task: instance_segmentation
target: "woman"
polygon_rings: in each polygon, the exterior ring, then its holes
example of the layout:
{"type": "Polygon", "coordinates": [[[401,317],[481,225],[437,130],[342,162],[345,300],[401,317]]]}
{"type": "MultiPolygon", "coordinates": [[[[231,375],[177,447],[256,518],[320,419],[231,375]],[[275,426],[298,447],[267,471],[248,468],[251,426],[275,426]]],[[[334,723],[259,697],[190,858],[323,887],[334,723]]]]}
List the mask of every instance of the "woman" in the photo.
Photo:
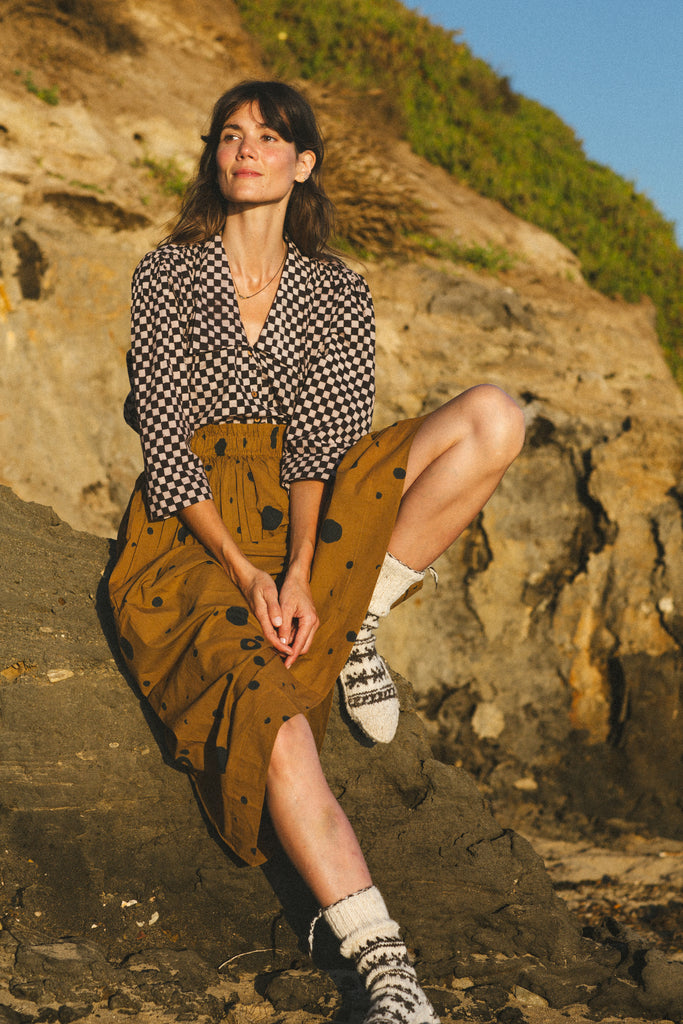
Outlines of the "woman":
{"type": "Polygon", "coordinates": [[[369,736],[386,742],[395,731],[398,707],[392,681],[374,647],[374,627],[483,507],[523,443],[522,416],[514,402],[492,385],[473,388],[427,416],[369,435],[374,393],[374,327],[371,297],[364,281],[325,250],[332,214],[320,180],[324,151],[312,111],[300,94],[280,82],[245,82],[219,98],[197,173],[167,242],[143,259],[134,277],[127,419],[140,432],[145,467],[121,526],[118,561],[109,584],[122,650],[145,696],[168,730],[170,751],[189,770],[206,809],[226,843],[249,864],[262,863],[269,847],[264,817],[315,897],[345,956],[352,956],[371,996],[367,1020],[422,1024],[436,1020],[369,871],[352,828],[326,783],[318,757],[337,677],[351,716],[369,736]]]}

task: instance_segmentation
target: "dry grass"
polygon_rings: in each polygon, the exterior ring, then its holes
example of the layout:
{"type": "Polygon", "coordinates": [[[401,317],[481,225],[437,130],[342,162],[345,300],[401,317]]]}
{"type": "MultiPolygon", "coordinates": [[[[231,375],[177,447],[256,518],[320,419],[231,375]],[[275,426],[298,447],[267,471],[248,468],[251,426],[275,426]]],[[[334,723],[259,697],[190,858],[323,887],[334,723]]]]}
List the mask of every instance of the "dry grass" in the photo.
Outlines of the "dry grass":
{"type": "Polygon", "coordinates": [[[329,170],[326,174],[326,187],[336,207],[338,242],[358,253],[374,256],[412,252],[417,248],[410,238],[424,233],[428,228],[428,217],[426,211],[411,189],[377,159],[355,147],[351,150],[338,138],[333,137],[327,141],[328,164],[329,170]]]}

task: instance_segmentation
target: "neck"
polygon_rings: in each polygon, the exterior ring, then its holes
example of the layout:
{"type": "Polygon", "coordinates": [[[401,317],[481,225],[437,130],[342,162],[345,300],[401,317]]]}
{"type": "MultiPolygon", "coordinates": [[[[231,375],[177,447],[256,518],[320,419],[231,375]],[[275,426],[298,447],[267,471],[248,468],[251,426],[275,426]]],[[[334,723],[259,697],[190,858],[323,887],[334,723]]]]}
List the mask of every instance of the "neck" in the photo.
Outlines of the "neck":
{"type": "Polygon", "coordinates": [[[271,273],[283,258],[286,249],[283,237],[284,225],[284,217],[273,217],[263,206],[253,208],[241,208],[235,211],[229,211],[222,234],[223,243],[232,271],[256,282],[271,273]]]}
{"type": "Polygon", "coordinates": [[[222,236],[234,287],[240,301],[262,296],[265,301],[276,288],[286,257],[287,247],[283,238],[281,225],[262,222],[260,232],[256,223],[253,230],[244,230],[245,218],[232,218],[228,216],[222,236]]]}

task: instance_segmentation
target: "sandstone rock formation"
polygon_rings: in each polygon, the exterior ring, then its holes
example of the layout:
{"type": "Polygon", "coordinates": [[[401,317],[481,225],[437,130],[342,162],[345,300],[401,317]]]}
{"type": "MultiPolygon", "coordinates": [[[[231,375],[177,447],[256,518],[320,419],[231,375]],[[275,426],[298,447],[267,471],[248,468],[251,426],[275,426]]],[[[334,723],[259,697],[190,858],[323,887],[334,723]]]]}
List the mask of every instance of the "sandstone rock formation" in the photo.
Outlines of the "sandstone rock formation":
{"type": "Polygon", "coordinates": [[[401,367],[397,386],[385,388],[392,400],[381,410],[386,418],[436,405],[444,396],[485,378],[501,385],[522,401],[527,417],[527,447],[473,527],[441,561],[439,590],[397,609],[382,627],[382,639],[392,664],[416,685],[441,755],[469,764],[491,788],[500,813],[511,794],[541,806],[564,801],[566,809],[599,818],[633,818],[675,836],[683,828],[680,697],[681,517],[682,401],[657,347],[649,305],[634,308],[596,296],[582,285],[556,281],[551,290],[520,273],[506,284],[447,277],[431,269],[409,267],[401,270],[402,282],[390,295],[380,275],[372,278],[380,313],[403,311],[403,338],[395,330],[380,337],[380,367],[388,386],[396,363],[401,367]],[[477,310],[463,315],[461,295],[474,285],[477,310]],[[405,380],[413,390],[407,401],[401,389],[405,380]]]}
{"type": "MultiPolygon", "coordinates": [[[[311,89],[329,139],[330,187],[353,237],[374,251],[361,266],[375,295],[378,324],[378,426],[429,409],[476,382],[491,381],[506,389],[526,409],[528,445],[483,513],[438,567],[441,583],[395,611],[383,626],[382,643],[390,664],[413,683],[432,754],[410,718],[410,756],[431,766],[409,786],[389,753],[363,752],[369,763],[383,756],[389,806],[416,823],[447,794],[456,806],[471,800],[486,851],[504,846],[501,886],[511,886],[512,865],[520,865],[530,886],[510,903],[522,919],[537,896],[547,919],[537,956],[552,958],[573,929],[551,898],[533,854],[505,828],[525,820],[556,834],[576,830],[608,835],[627,826],[670,836],[683,835],[682,619],[683,401],[658,349],[652,305],[608,300],[585,286],[576,259],[554,239],[468,190],[411,154],[373,111],[373,102],[311,89]],[[504,247],[514,260],[513,268],[495,275],[405,251],[402,224],[466,245],[504,247]],[[471,784],[443,762],[466,767],[493,805],[495,818],[487,817],[471,784]],[[353,126],[353,163],[346,141],[353,126]]],[[[124,899],[150,900],[158,876],[167,894],[197,889],[196,920],[169,915],[169,936],[204,921],[208,954],[230,942],[215,895],[244,884],[202,832],[184,778],[145,767],[160,756],[139,716],[125,719],[129,745],[125,762],[114,726],[134,701],[93,615],[111,538],[140,464],[138,442],[122,421],[130,275],[139,257],[159,240],[176,201],[162,190],[193,163],[210,104],[223,88],[263,69],[230,4],[211,0],[70,5],[67,15],[49,0],[0,9],[0,480],[26,501],[39,501],[88,537],[3,495],[4,543],[14,574],[1,567],[10,617],[3,622],[2,707],[16,726],[9,742],[21,815],[3,819],[13,858],[11,876],[26,894],[27,914],[41,911],[41,892],[59,896],[59,879],[88,879],[87,892],[107,892],[113,863],[119,888],[90,924],[111,930],[113,944],[133,937],[139,919],[119,906],[124,899]],[[168,835],[144,809],[173,803],[184,828],[168,835]],[[96,805],[56,797],[76,793],[96,776],[99,789],[96,805]],[[127,846],[101,842],[128,823],[127,846]],[[42,867],[28,853],[49,837],[42,867]],[[37,93],[55,86],[58,103],[50,106],[37,93]],[[24,518],[41,538],[36,548],[23,531],[24,518]]],[[[232,934],[237,945],[282,930],[267,881],[261,878],[259,911],[232,934]]],[[[467,898],[458,921],[470,950],[491,946],[467,898]]],[[[61,928],[85,926],[85,905],[63,900],[56,911],[61,928]]],[[[464,835],[451,852],[459,869],[472,858],[464,835]]],[[[441,954],[428,948],[418,920],[413,936],[433,966],[441,954]]],[[[500,931],[502,948],[513,925],[510,917],[500,931]]]]}

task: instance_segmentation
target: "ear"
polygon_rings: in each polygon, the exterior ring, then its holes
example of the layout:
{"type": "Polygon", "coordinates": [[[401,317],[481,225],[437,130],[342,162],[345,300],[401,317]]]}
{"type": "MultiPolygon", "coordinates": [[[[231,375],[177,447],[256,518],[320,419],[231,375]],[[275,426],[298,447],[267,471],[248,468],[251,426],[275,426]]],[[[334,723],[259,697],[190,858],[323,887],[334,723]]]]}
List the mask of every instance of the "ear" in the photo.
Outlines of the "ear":
{"type": "Polygon", "coordinates": [[[297,157],[297,172],[295,176],[295,181],[302,183],[308,179],[316,163],[316,157],[313,151],[308,150],[300,152],[297,157]]]}

